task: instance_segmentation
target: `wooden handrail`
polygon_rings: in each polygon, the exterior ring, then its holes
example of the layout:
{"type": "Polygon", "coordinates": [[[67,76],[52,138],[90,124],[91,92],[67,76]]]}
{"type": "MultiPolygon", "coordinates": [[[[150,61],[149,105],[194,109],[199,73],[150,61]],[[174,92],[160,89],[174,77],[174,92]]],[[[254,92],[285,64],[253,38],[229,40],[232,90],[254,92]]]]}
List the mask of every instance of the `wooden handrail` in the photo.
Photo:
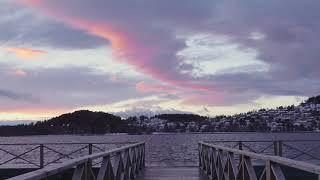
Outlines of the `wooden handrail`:
{"type": "Polygon", "coordinates": [[[271,142],[277,141],[288,142],[320,142],[320,140],[316,139],[315,140],[309,139],[303,140],[305,139],[293,140],[288,140],[276,139],[274,140],[223,140],[207,141],[202,141],[205,142],[209,143],[212,142],[218,142],[216,143],[223,142],[221,143],[226,142],[240,142],[238,141],[245,142],[271,142]]]}
{"type": "MultiPolygon", "coordinates": [[[[66,162],[61,163],[46,167],[42,169],[41,169],[18,176],[8,179],[11,180],[36,180],[46,178],[65,172],[65,171],[86,163],[90,162],[95,159],[107,157],[108,156],[109,157],[114,154],[118,154],[122,152],[126,151],[132,148],[137,148],[142,146],[143,148],[143,152],[141,153],[144,153],[144,149],[145,143],[143,142],[139,142],[141,143],[137,143],[110,150],[103,152],[85,156],[78,158],[66,161],[66,162]]],[[[144,154],[140,155],[142,156],[143,162],[144,164],[144,154]]]]}
{"type": "Polygon", "coordinates": [[[291,143],[308,142],[313,143],[317,142],[320,143],[320,140],[279,140],[273,141],[275,140],[269,141],[271,140],[257,141],[252,141],[248,140],[242,141],[243,140],[239,141],[203,141],[203,142],[211,144],[212,143],[236,143],[233,147],[233,148],[237,146],[238,146],[240,150],[244,147],[248,150],[252,152],[259,153],[261,153],[270,148],[273,147],[273,151],[274,155],[279,156],[284,156],[289,154],[284,154],[284,147],[286,147],[294,150],[299,152],[299,155],[298,155],[294,157],[288,157],[286,158],[293,159],[294,159],[300,156],[305,155],[314,159],[320,161],[320,157],[318,157],[310,153],[316,149],[320,148],[320,144],[308,150],[302,150],[287,143],[291,143]],[[255,150],[246,144],[247,143],[273,143],[260,150],[255,150]]]}
{"type": "Polygon", "coordinates": [[[109,144],[134,144],[139,142],[134,141],[132,142],[80,142],[76,143],[78,142],[62,143],[0,143],[0,146],[15,146],[20,145],[18,146],[25,145],[41,145],[39,144],[48,145],[77,145],[94,144],[102,144],[100,145],[109,144]]]}

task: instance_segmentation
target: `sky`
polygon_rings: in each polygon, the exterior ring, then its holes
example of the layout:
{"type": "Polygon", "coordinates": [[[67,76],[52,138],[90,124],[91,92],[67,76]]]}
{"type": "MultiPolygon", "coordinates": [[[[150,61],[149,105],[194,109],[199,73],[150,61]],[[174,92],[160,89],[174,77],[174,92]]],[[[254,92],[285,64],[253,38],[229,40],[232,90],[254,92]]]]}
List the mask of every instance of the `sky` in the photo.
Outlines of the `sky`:
{"type": "Polygon", "coordinates": [[[123,0],[0,0],[0,120],[6,121],[29,120],[41,120],[64,113],[82,109],[110,112],[124,117],[132,115],[166,113],[193,113],[211,116],[225,114],[233,114],[261,108],[271,108],[283,105],[297,104],[310,96],[320,94],[320,53],[319,49],[320,25],[320,0],[268,0],[248,0],[244,1],[232,0],[137,0],[133,1],[123,0]]]}

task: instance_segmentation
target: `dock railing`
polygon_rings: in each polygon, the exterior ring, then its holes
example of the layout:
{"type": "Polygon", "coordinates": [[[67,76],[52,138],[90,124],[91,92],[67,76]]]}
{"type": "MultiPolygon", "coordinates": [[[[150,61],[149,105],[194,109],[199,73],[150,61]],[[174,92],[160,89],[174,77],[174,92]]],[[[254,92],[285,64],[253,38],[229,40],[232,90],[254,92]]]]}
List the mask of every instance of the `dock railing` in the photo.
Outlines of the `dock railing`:
{"type": "Polygon", "coordinates": [[[221,180],[225,179],[231,180],[235,179],[240,180],[286,180],[286,175],[282,169],[285,167],[290,168],[296,169],[299,171],[306,172],[312,174],[316,179],[320,179],[320,166],[304,162],[294,160],[278,156],[274,156],[262,154],[241,150],[234,148],[226,147],[209,143],[203,142],[199,142],[198,146],[199,156],[199,165],[200,167],[210,179],[214,179],[221,180]],[[253,164],[253,160],[263,162],[263,167],[262,171],[258,172],[256,166],[255,168],[253,164]]]}
{"type": "Polygon", "coordinates": [[[141,169],[142,170],[145,166],[145,142],[141,142],[129,145],[99,153],[96,153],[89,155],[66,161],[62,163],[56,164],[34,171],[11,178],[8,180],[29,180],[52,179],[62,179],[68,172],[72,174],[72,180],[91,180],[95,179],[99,180],[112,179],[134,179],[141,169]],[[99,170],[96,176],[93,170],[93,166],[98,164],[102,164],[98,167],[99,170]],[[93,161],[98,159],[100,161],[94,164],[93,161]]]}
{"type": "Polygon", "coordinates": [[[310,161],[310,160],[314,163],[320,164],[320,155],[319,157],[320,149],[320,140],[263,140],[265,141],[259,140],[256,141],[252,140],[244,140],[240,141],[204,141],[211,144],[222,145],[227,147],[236,148],[240,150],[244,150],[260,154],[264,154],[285,157],[292,159],[304,161],[310,161]]]}
{"type": "Polygon", "coordinates": [[[0,144],[0,168],[21,167],[35,168],[36,169],[63,162],[67,160],[74,159],[83,156],[88,155],[99,152],[103,152],[107,150],[117,148],[125,145],[134,144],[138,142],[91,142],[89,143],[27,143],[14,143],[0,144]]]}

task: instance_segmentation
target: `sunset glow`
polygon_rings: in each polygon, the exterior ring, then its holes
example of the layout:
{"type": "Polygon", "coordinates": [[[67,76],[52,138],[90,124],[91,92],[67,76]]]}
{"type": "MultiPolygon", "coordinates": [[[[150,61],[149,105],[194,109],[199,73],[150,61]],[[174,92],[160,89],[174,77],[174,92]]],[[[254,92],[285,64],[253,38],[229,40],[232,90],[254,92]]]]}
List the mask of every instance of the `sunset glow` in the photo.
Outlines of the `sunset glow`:
{"type": "Polygon", "coordinates": [[[314,19],[320,18],[316,10],[320,6],[318,2],[304,4],[300,1],[287,1],[287,7],[275,0],[257,3],[251,0],[245,2],[231,1],[172,1],[140,0],[136,2],[124,0],[97,1],[73,0],[6,0],[0,2],[0,43],[0,120],[33,119],[40,119],[83,108],[132,114],[136,111],[169,112],[187,112],[206,115],[233,114],[252,109],[281,106],[299,102],[307,97],[319,94],[320,83],[318,40],[314,37],[319,37],[318,24],[314,19]]]}
{"type": "Polygon", "coordinates": [[[26,59],[28,59],[41,55],[48,53],[46,51],[30,49],[28,48],[21,48],[9,47],[11,48],[6,48],[6,51],[10,53],[12,53],[21,58],[26,59]]]}

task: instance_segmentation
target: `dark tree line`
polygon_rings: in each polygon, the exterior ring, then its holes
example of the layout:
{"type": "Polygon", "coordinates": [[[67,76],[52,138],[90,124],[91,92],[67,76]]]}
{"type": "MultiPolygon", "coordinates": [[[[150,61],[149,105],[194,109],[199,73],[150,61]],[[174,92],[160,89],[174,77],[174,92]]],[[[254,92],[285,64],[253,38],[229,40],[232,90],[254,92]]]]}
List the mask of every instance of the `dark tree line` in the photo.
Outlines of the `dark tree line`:
{"type": "Polygon", "coordinates": [[[319,96],[311,97],[307,100],[306,99],[306,103],[311,104],[320,104],[320,94],[319,96]]]}

